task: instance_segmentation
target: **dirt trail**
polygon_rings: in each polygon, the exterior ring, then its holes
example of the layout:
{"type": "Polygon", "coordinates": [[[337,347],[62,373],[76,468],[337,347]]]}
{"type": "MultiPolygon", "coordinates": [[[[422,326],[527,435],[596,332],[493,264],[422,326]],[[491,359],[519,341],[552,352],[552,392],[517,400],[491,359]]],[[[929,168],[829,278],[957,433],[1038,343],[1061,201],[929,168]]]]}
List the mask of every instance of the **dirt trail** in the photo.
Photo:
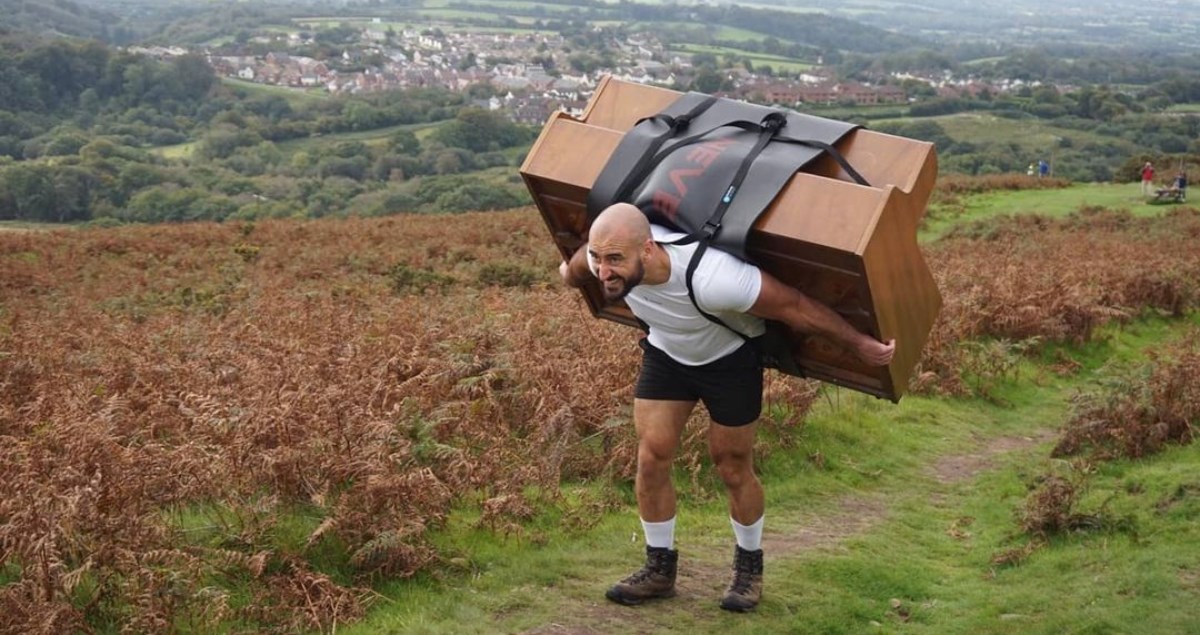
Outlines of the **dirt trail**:
{"type": "MultiPolygon", "coordinates": [[[[846,495],[837,501],[832,511],[794,516],[768,525],[764,537],[764,551],[768,569],[772,561],[837,546],[852,537],[866,533],[886,519],[890,511],[885,494],[846,495]]],[[[597,635],[611,633],[655,632],[661,623],[639,608],[619,607],[607,602],[597,590],[595,600],[577,601],[564,596],[560,612],[563,620],[525,631],[522,635],[597,635]]],[[[731,554],[719,554],[708,548],[687,553],[685,561],[682,557],[677,580],[677,598],[656,605],[658,615],[662,612],[691,614],[712,609],[728,580],[731,554]]],[[[1031,448],[1053,437],[1053,431],[1044,430],[1025,436],[1001,437],[982,442],[971,452],[943,457],[927,468],[927,473],[943,486],[953,486],[966,481],[992,467],[1000,455],[1031,448]]]]}

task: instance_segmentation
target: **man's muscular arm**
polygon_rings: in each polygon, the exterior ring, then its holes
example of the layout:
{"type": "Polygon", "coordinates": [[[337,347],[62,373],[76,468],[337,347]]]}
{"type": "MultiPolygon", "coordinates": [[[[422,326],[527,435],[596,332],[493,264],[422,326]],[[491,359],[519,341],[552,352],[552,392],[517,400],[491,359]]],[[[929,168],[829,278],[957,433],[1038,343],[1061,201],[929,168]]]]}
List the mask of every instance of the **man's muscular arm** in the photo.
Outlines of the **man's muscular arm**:
{"type": "Polygon", "coordinates": [[[808,297],[799,291],[785,284],[766,272],[761,271],[762,283],[758,298],[748,312],[753,315],[782,322],[796,331],[822,335],[844,346],[855,353],[863,362],[875,366],[887,365],[894,355],[895,345],[894,339],[884,343],[858,331],[843,318],[827,306],[808,297]]]}

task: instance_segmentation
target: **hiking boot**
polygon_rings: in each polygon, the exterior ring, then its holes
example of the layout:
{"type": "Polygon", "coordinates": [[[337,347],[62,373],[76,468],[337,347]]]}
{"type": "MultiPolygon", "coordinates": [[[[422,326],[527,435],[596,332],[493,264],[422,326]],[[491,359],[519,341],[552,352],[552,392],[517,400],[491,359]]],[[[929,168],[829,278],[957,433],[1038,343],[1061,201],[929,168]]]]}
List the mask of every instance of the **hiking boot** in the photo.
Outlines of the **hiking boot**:
{"type": "Polygon", "coordinates": [[[647,556],[646,563],[641,569],[612,586],[606,593],[607,599],[624,605],[637,605],[651,599],[674,597],[675,593],[675,583],[677,567],[678,551],[670,549],[646,547],[647,556]]]}
{"type": "Polygon", "coordinates": [[[753,610],[760,601],[762,593],[763,554],[761,549],[753,551],[744,550],[740,546],[735,548],[735,556],[733,566],[733,580],[720,601],[720,607],[725,610],[743,612],[753,610]]]}

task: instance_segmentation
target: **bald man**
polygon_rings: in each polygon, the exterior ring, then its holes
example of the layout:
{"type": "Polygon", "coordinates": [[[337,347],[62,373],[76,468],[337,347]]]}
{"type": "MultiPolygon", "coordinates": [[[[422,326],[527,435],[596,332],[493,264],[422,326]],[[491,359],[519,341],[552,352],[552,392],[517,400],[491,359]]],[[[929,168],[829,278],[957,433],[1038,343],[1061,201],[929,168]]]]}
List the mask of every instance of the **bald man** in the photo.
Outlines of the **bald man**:
{"type": "Polygon", "coordinates": [[[607,301],[624,300],[636,316],[650,327],[642,342],[643,360],[635,391],[634,420],[639,445],[635,490],[646,542],[646,565],[607,590],[608,599],[628,606],[674,595],[678,553],[674,548],[676,497],[669,471],[685,424],[698,401],[704,402],[713,423],[709,429],[709,452],[728,493],[731,521],[736,541],[732,580],[719,605],[730,611],[748,611],[757,606],[762,594],[764,491],[753,470],[753,443],[760,410],[763,380],[762,367],[752,339],[764,334],[764,319],[778,320],[796,331],[820,334],[846,347],[869,365],[886,365],[894,354],[894,341],[883,343],[856,330],[835,312],[761,270],[725,252],[709,248],[693,275],[695,300],[704,311],[721,319],[727,326],[716,324],[697,311],[688,295],[685,278],[688,264],[697,246],[665,244],[684,235],[650,224],[638,207],[620,202],[604,210],[591,225],[588,244],[559,267],[566,285],[577,288],[593,275],[600,280],[607,301]]]}

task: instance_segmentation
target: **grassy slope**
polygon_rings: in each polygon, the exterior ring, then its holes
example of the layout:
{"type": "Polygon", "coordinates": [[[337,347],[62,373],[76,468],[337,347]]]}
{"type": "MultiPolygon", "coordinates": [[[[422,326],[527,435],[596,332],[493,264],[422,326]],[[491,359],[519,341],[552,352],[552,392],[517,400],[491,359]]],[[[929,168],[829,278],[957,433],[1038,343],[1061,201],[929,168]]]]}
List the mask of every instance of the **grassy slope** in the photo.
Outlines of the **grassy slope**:
{"type": "Polygon", "coordinates": [[[1087,365],[1079,377],[1063,379],[1031,365],[1001,393],[1007,405],[906,397],[897,407],[848,392],[829,391],[826,402],[810,417],[800,447],[774,453],[761,467],[768,494],[768,595],[755,616],[728,615],[716,608],[730,541],[726,511],[710,472],[704,472],[699,490],[681,478],[680,544],[686,567],[699,574],[675,600],[639,610],[608,605],[601,597],[606,586],[626,573],[640,558],[639,531],[628,490],[629,511],[609,516],[593,530],[582,534],[563,533],[547,517],[521,537],[496,537],[470,528],[475,515],[465,510],[442,540],[461,554],[463,572],[443,579],[393,583],[383,589],[384,598],[366,621],[345,632],[653,632],[660,631],[780,633],[859,633],[880,625],[884,632],[944,633],[1179,632],[1195,620],[1196,577],[1200,574],[1200,501],[1193,488],[1200,486],[1200,446],[1180,447],[1153,459],[1106,465],[1095,478],[1081,508],[1093,511],[1108,497],[1113,511],[1136,518],[1137,533],[1080,535],[1058,540],[1018,567],[997,569],[989,563],[994,554],[1016,544],[1014,515],[1034,477],[1056,468],[1045,442],[1023,442],[1021,450],[998,454],[961,480],[935,478],[938,466],[983,454],[996,439],[1041,439],[1063,421],[1067,395],[1092,383],[1093,372],[1108,359],[1135,359],[1142,349],[1180,327],[1157,322],[1112,332],[1109,342],[1075,354],[1087,365]],[[814,526],[833,537],[804,544],[814,526]],[[1174,502],[1176,491],[1192,492],[1174,502]]]}
{"type": "Polygon", "coordinates": [[[693,44],[676,44],[669,50],[671,54],[688,56],[700,53],[709,53],[721,56],[730,56],[750,59],[755,66],[768,65],[777,71],[786,72],[799,72],[813,69],[814,65],[781,56],[750,52],[734,48],[693,44]]]}
{"type": "Polygon", "coordinates": [[[285,86],[268,85],[230,77],[224,77],[220,80],[229,86],[241,89],[251,94],[284,96],[293,106],[309,102],[327,99],[330,95],[322,88],[293,88],[285,86]]]}
{"type": "Polygon", "coordinates": [[[961,202],[961,208],[956,206],[933,206],[928,210],[920,235],[923,240],[934,240],[956,225],[1003,215],[1037,214],[1052,217],[1063,217],[1084,207],[1105,207],[1115,209],[1127,209],[1136,215],[1149,216],[1163,212],[1163,206],[1148,205],[1140,192],[1140,184],[1079,183],[1062,189],[997,192],[965,197],[961,202]]]}
{"type": "Polygon", "coordinates": [[[1108,142],[1113,138],[1089,132],[1056,127],[1044,121],[1033,119],[1009,119],[988,113],[968,112],[929,118],[941,125],[952,138],[969,140],[974,143],[1014,143],[1021,146],[1040,148],[1047,152],[1054,146],[1058,137],[1068,138],[1078,147],[1090,142],[1108,142]]]}
{"type": "MultiPolygon", "coordinates": [[[[680,598],[640,610],[608,605],[601,596],[608,584],[626,574],[640,559],[639,529],[629,486],[615,487],[626,509],[606,515],[588,532],[564,530],[564,518],[543,516],[514,536],[498,536],[475,528],[477,510],[461,509],[440,539],[460,568],[458,572],[387,584],[374,611],[347,632],[520,633],[658,632],[843,633],[867,632],[936,633],[1185,632],[1200,616],[1196,603],[1200,581],[1200,446],[1177,448],[1154,458],[1103,465],[1091,478],[1081,511],[1107,510],[1134,519],[1135,532],[1086,534],[1057,539],[1017,567],[995,567],[990,560],[998,553],[1021,544],[1014,515],[1037,476],[1070,471],[1068,464],[1047,458],[1055,429],[1064,422],[1070,395],[1095,387],[1104,364],[1139,359],[1147,348],[1200,322],[1194,315],[1183,323],[1152,321],[1110,331],[1086,348],[1067,351],[1085,367],[1077,376],[1063,378],[1031,362],[990,401],[906,397],[898,406],[827,387],[796,448],[775,449],[759,464],[768,493],[768,583],[766,600],[754,616],[727,615],[714,606],[726,577],[730,532],[719,485],[707,466],[695,483],[684,472],[676,475],[681,494],[679,544],[685,555],[680,598]],[[938,475],[953,465],[968,466],[949,477],[938,475]]],[[[1053,191],[992,194],[971,199],[969,219],[1023,211],[1063,215],[1083,204],[1121,206],[1120,201],[1136,196],[1132,186],[1092,186],[1053,191]]],[[[614,488],[602,482],[565,487],[565,493],[614,488]]]]}
{"type": "MultiPolygon", "coordinates": [[[[419,139],[423,139],[435,130],[442,122],[430,122],[432,123],[407,124],[354,132],[338,133],[286,140],[276,143],[277,147],[287,156],[300,151],[308,151],[321,146],[351,141],[360,141],[370,145],[378,145],[386,143],[393,134],[401,130],[411,130],[419,139]]],[[[198,145],[200,141],[190,141],[185,143],[154,148],[153,151],[166,158],[185,159],[190,157],[198,145]]]]}
{"type": "Polygon", "coordinates": [[[278,143],[278,148],[283,152],[288,155],[298,151],[314,149],[318,146],[325,146],[341,142],[360,141],[370,145],[384,144],[395,133],[402,130],[411,130],[419,138],[424,138],[440,125],[440,121],[432,123],[408,124],[361,131],[331,134],[286,140],[278,143]]]}

